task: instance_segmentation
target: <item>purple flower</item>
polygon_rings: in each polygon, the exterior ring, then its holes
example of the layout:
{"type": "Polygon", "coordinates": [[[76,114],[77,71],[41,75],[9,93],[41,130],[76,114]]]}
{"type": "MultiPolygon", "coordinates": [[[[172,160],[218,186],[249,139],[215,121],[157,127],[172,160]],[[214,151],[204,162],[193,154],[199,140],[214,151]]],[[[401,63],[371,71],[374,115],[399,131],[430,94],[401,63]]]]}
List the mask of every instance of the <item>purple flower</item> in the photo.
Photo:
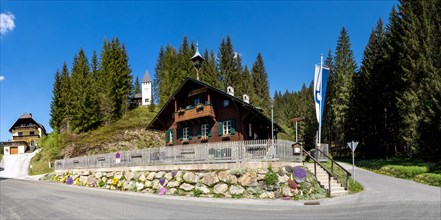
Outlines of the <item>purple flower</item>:
{"type": "Polygon", "coordinates": [[[69,176],[66,180],[66,184],[70,184],[69,185],[73,183],[73,179],[69,176]]]}
{"type": "Polygon", "coordinates": [[[163,179],[162,177],[159,181],[160,184],[163,185],[164,185],[165,181],[164,177],[163,179]]]}
{"type": "Polygon", "coordinates": [[[164,195],[166,193],[167,189],[164,187],[159,190],[159,195],[164,195]]]}
{"type": "Polygon", "coordinates": [[[305,169],[304,169],[300,167],[295,167],[293,175],[297,178],[300,179],[302,179],[306,177],[306,173],[305,169]]]}
{"type": "Polygon", "coordinates": [[[292,198],[288,196],[286,196],[281,199],[286,200],[290,200],[292,198]]]}

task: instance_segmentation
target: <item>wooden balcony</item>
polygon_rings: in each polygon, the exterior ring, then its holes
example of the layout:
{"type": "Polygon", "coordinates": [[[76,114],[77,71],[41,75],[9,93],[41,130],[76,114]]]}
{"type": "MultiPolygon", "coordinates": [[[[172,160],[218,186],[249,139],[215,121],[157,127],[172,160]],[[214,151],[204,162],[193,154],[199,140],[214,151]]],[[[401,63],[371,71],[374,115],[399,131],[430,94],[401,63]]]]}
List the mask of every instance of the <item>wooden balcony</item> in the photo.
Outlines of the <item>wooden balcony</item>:
{"type": "Polygon", "coordinates": [[[175,120],[176,122],[180,122],[194,119],[199,118],[206,117],[210,117],[214,118],[215,116],[214,110],[212,106],[210,105],[204,105],[203,108],[197,106],[193,108],[185,110],[183,109],[175,113],[175,120]]]}
{"type": "Polygon", "coordinates": [[[13,136],[13,141],[23,141],[27,140],[36,139],[40,138],[39,135],[24,135],[20,136],[13,136]]]}

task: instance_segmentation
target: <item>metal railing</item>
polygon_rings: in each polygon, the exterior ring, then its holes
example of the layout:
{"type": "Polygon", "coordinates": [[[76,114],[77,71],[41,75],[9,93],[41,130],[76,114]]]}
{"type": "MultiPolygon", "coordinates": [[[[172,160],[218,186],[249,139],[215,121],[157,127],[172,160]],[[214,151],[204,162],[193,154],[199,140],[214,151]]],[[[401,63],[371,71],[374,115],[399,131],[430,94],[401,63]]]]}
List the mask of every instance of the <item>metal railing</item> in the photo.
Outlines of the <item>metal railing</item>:
{"type": "Polygon", "coordinates": [[[274,140],[274,147],[271,147],[271,139],[268,140],[254,140],[210,143],[172,146],[149,148],[137,150],[80,157],[58,160],[55,161],[55,170],[70,169],[98,168],[109,167],[142,166],[165,164],[185,164],[208,163],[250,162],[253,161],[289,161],[302,162],[302,153],[294,156],[292,146],[294,142],[283,140],[274,140]]]}
{"type": "Polygon", "coordinates": [[[351,173],[344,168],[339,164],[334,161],[333,159],[328,156],[328,154],[318,149],[316,150],[319,151],[315,153],[319,153],[322,155],[326,156],[331,162],[331,171],[330,171],[332,175],[337,181],[338,182],[344,186],[347,191],[349,187],[349,179],[351,175],[351,173]],[[337,167],[341,169],[343,174],[345,177],[344,181],[341,180],[343,179],[340,177],[336,171],[335,173],[334,164],[338,166],[337,167]]]}

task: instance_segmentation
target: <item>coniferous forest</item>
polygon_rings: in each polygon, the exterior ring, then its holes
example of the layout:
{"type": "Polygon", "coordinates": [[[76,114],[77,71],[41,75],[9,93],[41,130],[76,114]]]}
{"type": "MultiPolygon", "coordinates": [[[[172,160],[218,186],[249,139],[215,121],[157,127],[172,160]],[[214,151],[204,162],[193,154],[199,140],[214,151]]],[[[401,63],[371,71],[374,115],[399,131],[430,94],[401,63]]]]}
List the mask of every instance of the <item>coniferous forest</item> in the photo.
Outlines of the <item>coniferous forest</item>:
{"type": "MultiPolygon", "coordinates": [[[[401,0],[399,5],[391,9],[389,18],[386,24],[380,19],[374,24],[361,61],[358,67],[351,47],[349,31],[343,27],[337,40],[334,52],[329,50],[325,58],[324,65],[330,68],[322,129],[322,142],[330,144],[332,154],[337,155],[346,155],[349,151],[345,143],[353,140],[360,141],[356,152],[358,156],[368,158],[381,158],[393,156],[401,156],[439,161],[441,156],[441,0],[414,1],[408,0],[401,0]]],[[[128,100],[139,91],[139,79],[133,80],[126,50],[123,44],[117,38],[109,41],[104,40],[100,57],[94,52],[89,62],[82,50],[75,54],[71,70],[68,69],[66,63],[56,72],[51,105],[51,126],[57,133],[68,128],[78,133],[88,131],[108,122],[119,119],[128,109],[128,100]]],[[[228,36],[221,40],[218,51],[208,50],[200,51],[205,60],[199,73],[200,80],[222,90],[229,86],[233,87],[238,98],[245,94],[249,95],[251,104],[262,108],[265,114],[270,115],[271,109],[268,77],[264,63],[263,56],[259,53],[251,67],[242,64],[240,54],[236,53],[231,38],[228,36]]],[[[279,138],[295,139],[294,124],[287,121],[296,117],[304,117],[303,121],[299,122],[299,140],[305,143],[305,148],[312,148],[315,142],[318,125],[315,116],[312,82],[303,85],[301,91],[276,91],[274,95],[274,119],[285,129],[286,134],[281,134],[279,138]]],[[[196,45],[185,38],[178,49],[170,45],[160,47],[154,73],[153,86],[154,99],[159,108],[163,106],[176,89],[186,77],[196,78],[196,73],[190,59],[196,51],[196,45]]],[[[313,77],[313,64],[311,64],[311,80],[313,77]]]]}

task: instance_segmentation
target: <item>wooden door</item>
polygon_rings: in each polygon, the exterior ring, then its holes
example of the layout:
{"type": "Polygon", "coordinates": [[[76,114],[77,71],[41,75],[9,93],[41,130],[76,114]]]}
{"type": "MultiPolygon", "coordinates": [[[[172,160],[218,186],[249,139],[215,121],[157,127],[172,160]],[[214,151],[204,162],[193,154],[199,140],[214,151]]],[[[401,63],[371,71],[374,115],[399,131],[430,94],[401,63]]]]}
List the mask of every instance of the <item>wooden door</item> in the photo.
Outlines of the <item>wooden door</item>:
{"type": "Polygon", "coordinates": [[[18,154],[18,147],[11,147],[10,150],[10,154],[18,154]]]}

